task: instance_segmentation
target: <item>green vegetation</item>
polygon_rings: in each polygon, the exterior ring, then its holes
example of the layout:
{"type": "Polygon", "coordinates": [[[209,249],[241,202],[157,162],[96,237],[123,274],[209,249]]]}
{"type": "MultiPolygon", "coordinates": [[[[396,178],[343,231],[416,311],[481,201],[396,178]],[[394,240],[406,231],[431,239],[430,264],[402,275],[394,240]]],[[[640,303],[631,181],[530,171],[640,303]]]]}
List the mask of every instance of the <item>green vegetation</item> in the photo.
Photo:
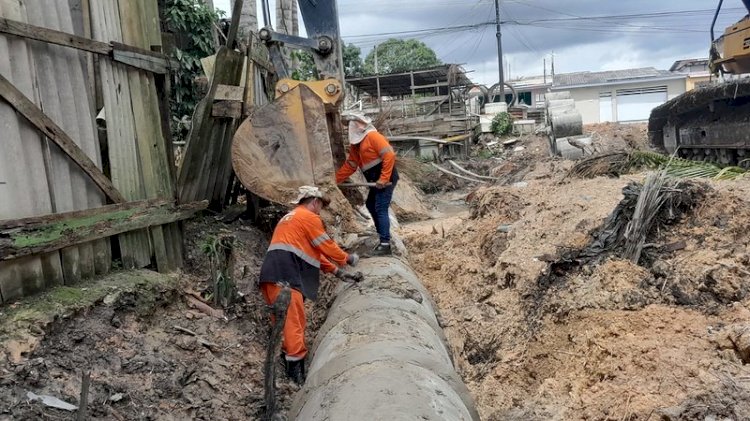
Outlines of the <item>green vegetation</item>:
{"type": "Polygon", "coordinates": [[[747,170],[737,166],[732,166],[722,167],[715,164],[667,156],[653,152],[637,151],[631,154],[630,160],[632,166],[637,166],[658,169],[664,169],[668,175],[677,178],[710,178],[716,180],[730,180],[739,178],[747,175],[747,170]]]}
{"type": "Polygon", "coordinates": [[[36,329],[53,321],[59,317],[72,314],[90,307],[101,301],[108,305],[116,302],[118,297],[124,293],[135,293],[138,297],[136,308],[145,306],[156,301],[156,296],[165,290],[174,289],[177,284],[177,278],[146,270],[116,272],[101,278],[72,286],[61,286],[50,289],[38,295],[26,298],[19,304],[12,307],[0,308],[0,312],[4,313],[0,320],[0,339],[18,334],[25,328],[36,329]]]}
{"type": "Polygon", "coordinates": [[[502,112],[497,114],[493,119],[491,125],[491,132],[497,136],[501,136],[506,135],[511,133],[512,127],[512,118],[510,114],[506,112],[502,112]]]}
{"type": "Polygon", "coordinates": [[[705,178],[717,180],[730,180],[748,176],[748,170],[737,166],[731,166],[723,167],[712,163],[689,160],[647,151],[634,151],[632,152],[615,152],[593,156],[580,161],[570,170],[570,175],[585,178],[592,178],[598,176],[618,176],[632,172],[638,169],[651,169],[664,170],[667,175],[676,178],[705,178]]]}
{"type": "MultiPolygon", "coordinates": [[[[318,79],[317,69],[315,65],[312,53],[305,50],[293,50],[290,54],[291,59],[296,64],[296,68],[292,69],[291,77],[296,80],[305,81],[318,79]]],[[[346,77],[358,77],[363,75],[363,63],[361,57],[361,50],[353,44],[344,44],[343,51],[344,72],[346,77]]]]}
{"type": "MultiPolygon", "coordinates": [[[[223,12],[216,10],[210,10],[202,0],[167,0],[165,16],[168,30],[176,34],[177,44],[173,52],[173,57],[180,62],[180,68],[172,72],[172,78],[170,104],[170,110],[174,120],[189,119],[202,96],[194,80],[203,74],[200,59],[212,55],[217,51],[214,43],[213,30],[223,12]]],[[[178,127],[171,127],[176,140],[181,140],[181,132],[178,127]]]]}
{"type": "Polygon", "coordinates": [[[353,44],[344,44],[343,51],[343,60],[345,76],[350,77],[360,77],[364,75],[364,64],[361,57],[361,49],[353,44]]]}
{"type": "Polygon", "coordinates": [[[209,259],[210,272],[213,283],[213,290],[211,297],[216,305],[220,305],[226,308],[234,301],[236,294],[236,286],[232,278],[234,267],[233,252],[235,237],[229,234],[220,234],[215,237],[210,237],[205,240],[201,246],[202,251],[209,259]]]}
{"type": "Polygon", "coordinates": [[[363,69],[364,73],[370,75],[375,74],[375,57],[376,51],[378,58],[378,73],[383,74],[401,72],[430,67],[440,65],[442,62],[438,59],[436,54],[432,49],[422,42],[415,39],[390,39],[378,45],[366,56],[363,69]]]}
{"type": "Polygon", "coordinates": [[[128,209],[113,213],[109,213],[79,218],[53,224],[26,234],[11,235],[14,247],[20,248],[31,247],[55,241],[61,238],[71,231],[83,227],[91,226],[101,222],[127,219],[140,210],[138,209],[128,209]]]}

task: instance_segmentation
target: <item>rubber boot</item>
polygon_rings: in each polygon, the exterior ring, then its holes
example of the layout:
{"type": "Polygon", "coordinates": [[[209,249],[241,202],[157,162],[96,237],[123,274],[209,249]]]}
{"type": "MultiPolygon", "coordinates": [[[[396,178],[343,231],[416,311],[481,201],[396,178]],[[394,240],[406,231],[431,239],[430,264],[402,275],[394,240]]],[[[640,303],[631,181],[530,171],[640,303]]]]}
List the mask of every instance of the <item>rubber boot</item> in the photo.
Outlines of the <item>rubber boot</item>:
{"type": "Polygon", "coordinates": [[[390,256],[392,253],[390,244],[381,243],[372,251],[371,255],[374,256],[390,256]]]}
{"type": "Polygon", "coordinates": [[[304,359],[296,361],[287,361],[287,376],[293,381],[299,385],[301,385],[305,382],[306,378],[305,366],[304,359]]]}

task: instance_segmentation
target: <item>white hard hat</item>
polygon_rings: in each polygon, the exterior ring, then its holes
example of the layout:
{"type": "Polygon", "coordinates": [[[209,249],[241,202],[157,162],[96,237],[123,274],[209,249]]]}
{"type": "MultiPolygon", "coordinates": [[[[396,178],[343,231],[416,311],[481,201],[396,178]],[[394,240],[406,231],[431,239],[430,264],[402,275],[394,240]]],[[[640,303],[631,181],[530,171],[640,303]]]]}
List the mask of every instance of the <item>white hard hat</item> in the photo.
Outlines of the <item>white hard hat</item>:
{"type": "Polygon", "coordinates": [[[318,198],[322,200],[324,205],[326,206],[330,203],[330,199],[326,197],[322,190],[315,186],[300,186],[297,198],[290,203],[295,204],[299,204],[303,200],[309,198],[318,198]]]}

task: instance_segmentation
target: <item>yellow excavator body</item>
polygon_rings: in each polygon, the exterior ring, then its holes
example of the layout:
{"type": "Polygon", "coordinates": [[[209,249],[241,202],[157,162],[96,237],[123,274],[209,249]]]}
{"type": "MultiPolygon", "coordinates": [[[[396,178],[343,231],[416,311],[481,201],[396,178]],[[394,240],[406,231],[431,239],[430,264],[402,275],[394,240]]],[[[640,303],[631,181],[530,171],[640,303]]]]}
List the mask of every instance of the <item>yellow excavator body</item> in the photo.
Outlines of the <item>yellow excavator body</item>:
{"type": "Polygon", "coordinates": [[[713,57],[709,67],[716,72],[720,70],[725,73],[736,74],[750,73],[750,15],[746,17],[726,29],[722,37],[714,42],[714,49],[718,53],[718,57],[713,57]]]}

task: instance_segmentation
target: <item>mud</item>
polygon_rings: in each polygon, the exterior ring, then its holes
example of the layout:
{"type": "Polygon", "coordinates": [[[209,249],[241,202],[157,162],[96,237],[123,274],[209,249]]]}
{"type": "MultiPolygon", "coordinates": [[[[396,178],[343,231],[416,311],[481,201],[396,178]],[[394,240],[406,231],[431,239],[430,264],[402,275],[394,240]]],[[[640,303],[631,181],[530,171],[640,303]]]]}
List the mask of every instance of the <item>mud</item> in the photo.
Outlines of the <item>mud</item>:
{"type": "MultiPolygon", "coordinates": [[[[114,284],[105,296],[77,309],[41,323],[19,323],[0,331],[5,350],[0,359],[0,420],[73,419],[74,414],[28,401],[26,391],[55,397],[78,406],[83,371],[91,371],[91,383],[88,410],[91,419],[123,420],[138,419],[180,420],[189,419],[222,420],[259,419],[263,413],[263,367],[269,330],[268,311],[254,285],[267,244],[268,233],[237,223],[225,226],[212,216],[187,223],[187,266],[177,282],[152,288],[140,287],[125,290],[114,284]],[[209,316],[188,304],[187,291],[211,299],[207,257],[201,251],[202,244],[222,232],[235,234],[235,278],[242,297],[218,318],[209,316]]],[[[323,281],[321,297],[316,303],[308,303],[308,336],[310,343],[325,316],[336,283],[323,281]]],[[[287,380],[280,365],[277,376],[279,407],[286,412],[298,387],[287,380]]],[[[44,307],[39,311],[24,310],[20,317],[50,311],[44,307]]]]}
{"type": "MultiPolygon", "coordinates": [[[[577,269],[550,266],[566,253],[587,247],[598,228],[621,200],[623,187],[632,181],[641,182],[644,174],[586,180],[564,178],[570,164],[553,158],[520,154],[498,164],[493,173],[500,176],[510,167],[513,174],[498,185],[465,191],[466,207],[462,213],[404,226],[410,259],[436,300],[459,371],[477,402],[483,420],[664,420],[749,419],[750,367],[746,362],[750,313],[750,235],[745,228],[750,222],[750,181],[708,183],[711,192],[694,208],[648,237],[647,256],[638,265],[615,255],[577,269]],[[553,283],[539,283],[552,268],[561,271],[553,283]],[[431,227],[447,226],[444,233],[431,227]]],[[[628,126],[599,131],[607,138],[601,143],[628,149],[645,145],[645,130],[628,126]]],[[[541,139],[527,138],[520,140],[532,152],[541,139]]],[[[440,196],[431,197],[439,207],[445,204],[440,196]]]]}

